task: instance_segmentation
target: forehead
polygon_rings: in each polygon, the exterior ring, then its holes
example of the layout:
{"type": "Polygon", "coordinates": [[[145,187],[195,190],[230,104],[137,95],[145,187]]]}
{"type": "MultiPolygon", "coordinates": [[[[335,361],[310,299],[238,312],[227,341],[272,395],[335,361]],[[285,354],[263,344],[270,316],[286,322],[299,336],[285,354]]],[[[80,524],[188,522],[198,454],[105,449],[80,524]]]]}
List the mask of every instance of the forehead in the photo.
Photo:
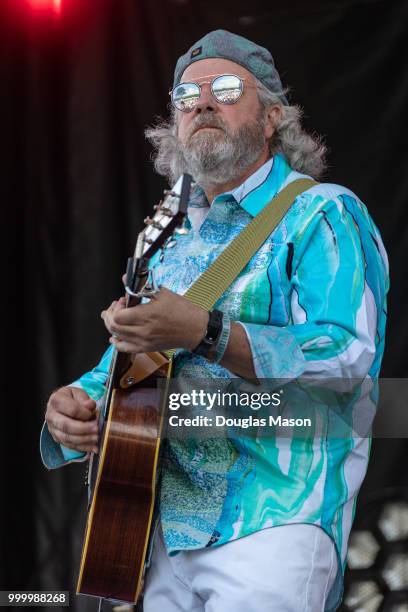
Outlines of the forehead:
{"type": "Polygon", "coordinates": [[[246,69],[233,61],[221,58],[207,58],[192,63],[185,70],[181,78],[181,82],[186,82],[204,77],[204,76],[224,74],[234,74],[248,80],[254,81],[253,75],[246,69]]]}

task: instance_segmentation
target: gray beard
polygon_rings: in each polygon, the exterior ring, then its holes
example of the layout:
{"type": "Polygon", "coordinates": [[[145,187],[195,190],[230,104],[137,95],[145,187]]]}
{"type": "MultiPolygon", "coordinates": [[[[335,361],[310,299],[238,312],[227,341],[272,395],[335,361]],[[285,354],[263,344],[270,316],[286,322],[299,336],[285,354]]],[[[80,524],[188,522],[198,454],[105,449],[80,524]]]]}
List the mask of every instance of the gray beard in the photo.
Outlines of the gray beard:
{"type": "MultiPolygon", "coordinates": [[[[264,127],[262,120],[242,127],[234,133],[229,132],[225,126],[219,125],[221,129],[213,130],[201,130],[190,137],[184,147],[180,143],[180,151],[184,165],[184,172],[189,172],[203,189],[211,185],[218,185],[227,183],[244,174],[246,170],[258,160],[265,146],[264,127]]],[[[206,117],[202,117],[200,123],[214,125],[214,117],[210,122],[206,117]]]]}
{"type": "Polygon", "coordinates": [[[177,136],[177,130],[175,124],[163,122],[146,130],[146,135],[155,148],[155,168],[158,173],[167,177],[172,185],[180,175],[186,172],[191,174],[196,182],[205,190],[208,186],[223,184],[231,181],[244,174],[248,168],[258,160],[264,150],[265,144],[264,127],[265,121],[263,111],[252,124],[245,125],[232,134],[226,125],[219,117],[206,113],[198,116],[192,127],[192,135],[188,136],[186,145],[182,145],[177,136]],[[197,133],[193,133],[199,126],[210,126],[219,127],[219,130],[201,130],[197,133]]]}

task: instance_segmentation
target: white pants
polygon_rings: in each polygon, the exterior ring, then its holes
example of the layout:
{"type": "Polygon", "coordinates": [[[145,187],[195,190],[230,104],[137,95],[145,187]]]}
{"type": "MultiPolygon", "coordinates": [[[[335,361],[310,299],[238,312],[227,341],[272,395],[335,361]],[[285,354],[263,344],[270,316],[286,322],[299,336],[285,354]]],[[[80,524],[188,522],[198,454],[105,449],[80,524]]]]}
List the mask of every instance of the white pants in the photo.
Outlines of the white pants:
{"type": "Polygon", "coordinates": [[[318,526],[301,524],[268,528],[226,544],[198,550],[182,552],[169,558],[164,546],[161,529],[157,530],[151,565],[146,577],[143,612],[320,612],[324,610],[326,599],[337,574],[337,561],[335,547],[328,535],[318,526]]]}

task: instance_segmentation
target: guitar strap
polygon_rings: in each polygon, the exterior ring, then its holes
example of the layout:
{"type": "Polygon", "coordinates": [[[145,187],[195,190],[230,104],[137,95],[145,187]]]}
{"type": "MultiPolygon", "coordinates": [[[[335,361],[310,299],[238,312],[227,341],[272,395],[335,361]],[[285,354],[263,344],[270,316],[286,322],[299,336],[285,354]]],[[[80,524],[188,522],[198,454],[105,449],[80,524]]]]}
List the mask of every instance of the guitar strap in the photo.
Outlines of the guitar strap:
{"type": "Polygon", "coordinates": [[[289,184],[268,203],[224,250],[215,261],[193,284],[183,296],[195,304],[205,309],[210,310],[236,278],[256,252],[275,229],[299,194],[317,184],[314,180],[307,178],[295,180],[289,184]]]}
{"type": "MultiPolygon", "coordinates": [[[[222,252],[210,267],[206,269],[187,291],[184,296],[195,304],[207,310],[211,309],[237,277],[249,261],[275,229],[299,194],[317,184],[312,178],[297,179],[290,183],[269,202],[222,252]]],[[[127,388],[151,374],[167,362],[166,358],[171,359],[175,352],[175,348],[160,352],[138,355],[131,366],[121,377],[120,384],[121,388],[127,388]]]]}
{"type": "MultiPolygon", "coordinates": [[[[207,310],[211,309],[224,293],[274,230],[283,218],[298,195],[318,183],[312,179],[297,179],[290,183],[269,202],[222,252],[208,269],[204,271],[183,296],[195,304],[207,310]]],[[[174,354],[174,350],[163,351],[169,358],[174,354]]]]}

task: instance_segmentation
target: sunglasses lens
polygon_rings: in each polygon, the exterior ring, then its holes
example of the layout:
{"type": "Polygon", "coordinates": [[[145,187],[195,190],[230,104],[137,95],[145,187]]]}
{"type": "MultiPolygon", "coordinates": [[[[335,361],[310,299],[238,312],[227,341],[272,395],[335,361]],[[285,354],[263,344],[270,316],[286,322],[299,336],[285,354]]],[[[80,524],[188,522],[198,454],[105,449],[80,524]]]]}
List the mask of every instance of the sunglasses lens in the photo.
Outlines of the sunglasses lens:
{"type": "Polygon", "coordinates": [[[194,83],[184,83],[175,87],[172,93],[172,101],[175,107],[180,111],[189,112],[193,110],[200,96],[200,89],[198,85],[194,83]]]}
{"type": "Polygon", "coordinates": [[[223,75],[214,79],[212,86],[212,92],[215,98],[220,102],[226,104],[232,104],[236,102],[242,94],[243,88],[243,83],[241,79],[234,75],[223,75]]]}

